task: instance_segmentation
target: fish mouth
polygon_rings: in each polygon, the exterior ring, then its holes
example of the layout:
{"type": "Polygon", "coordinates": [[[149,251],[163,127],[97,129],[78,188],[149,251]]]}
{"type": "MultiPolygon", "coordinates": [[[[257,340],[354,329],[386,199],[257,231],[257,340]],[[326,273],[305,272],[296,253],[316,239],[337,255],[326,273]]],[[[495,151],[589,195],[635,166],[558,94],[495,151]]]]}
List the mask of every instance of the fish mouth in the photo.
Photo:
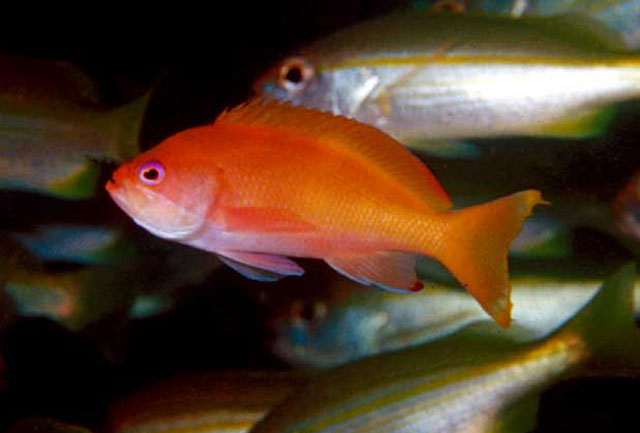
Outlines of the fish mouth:
{"type": "Polygon", "coordinates": [[[111,181],[107,183],[107,189],[113,199],[120,208],[139,226],[154,235],[165,239],[178,241],[198,231],[204,223],[204,220],[200,220],[181,227],[175,227],[169,230],[151,222],[146,217],[146,213],[144,209],[134,209],[138,206],[132,200],[133,196],[140,194],[149,200],[154,201],[161,201],[166,203],[165,208],[171,209],[166,199],[156,193],[136,184],[132,184],[125,180],[124,182],[119,185],[111,181]]]}
{"type": "Polygon", "coordinates": [[[122,189],[116,182],[113,176],[113,174],[110,179],[106,182],[105,187],[106,190],[115,201],[117,202],[116,196],[120,195],[122,191],[122,189]]]}
{"type": "Polygon", "coordinates": [[[111,180],[106,183],[105,188],[112,199],[124,212],[131,216],[129,205],[126,197],[126,193],[125,189],[118,185],[114,180],[111,180]]]}
{"type": "Polygon", "coordinates": [[[105,187],[105,188],[109,194],[113,197],[117,192],[120,189],[117,182],[116,181],[116,172],[112,171],[108,181],[106,182],[105,187]]]}

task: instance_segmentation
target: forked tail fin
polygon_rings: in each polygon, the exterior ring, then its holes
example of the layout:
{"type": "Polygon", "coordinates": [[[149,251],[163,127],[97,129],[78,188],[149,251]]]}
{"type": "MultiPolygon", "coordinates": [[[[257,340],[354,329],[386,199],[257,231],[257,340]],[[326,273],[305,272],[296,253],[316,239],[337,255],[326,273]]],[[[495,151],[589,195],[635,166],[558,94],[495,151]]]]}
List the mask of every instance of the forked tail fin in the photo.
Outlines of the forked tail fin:
{"type": "Polygon", "coordinates": [[[467,208],[447,214],[447,229],[440,246],[436,248],[435,257],[443,263],[462,284],[478,301],[486,312],[490,315],[503,327],[508,327],[511,321],[511,310],[512,306],[510,298],[511,287],[509,279],[507,257],[510,244],[519,232],[526,217],[531,214],[532,209],[535,205],[545,203],[538,190],[527,190],[488,203],[467,208]]]}

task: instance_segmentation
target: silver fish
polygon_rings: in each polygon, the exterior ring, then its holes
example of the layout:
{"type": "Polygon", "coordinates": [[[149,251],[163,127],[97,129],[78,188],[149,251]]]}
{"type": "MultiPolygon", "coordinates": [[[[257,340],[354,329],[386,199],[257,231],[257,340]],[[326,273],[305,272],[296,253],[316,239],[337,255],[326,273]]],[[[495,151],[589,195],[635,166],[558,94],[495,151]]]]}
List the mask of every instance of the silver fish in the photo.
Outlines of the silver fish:
{"type": "Polygon", "coordinates": [[[77,225],[63,224],[52,224],[38,227],[30,231],[23,231],[8,234],[11,238],[18,242],[28,251],[42,261],[63,261],[84,264],[111,264],[121,261],[133,255],[133,246],[130,241],[125,240],[123,235],[118,230],[104,226],[77,225]]]}
{"type": "Polygon", "coordinates": [[[350,117],[381,129],[407,145],[427,148],[443,140],[483,137],[519,136],[588,137],[602,133],[612,115],[611,104],[640,96],[640,60],[637,54],[628,51],[619,37],[598,23],[576,17],[529,17],[518,19],[501,16],[482,16],[463,14],[435,14],[413,11],[385,16],[344,29],[299,50],[262,76],[254,86],[259,94],[350,117]]]}
{"type": "Polygon", "coordinates": [[[79,199],[93,196],[101,168],[95,160],[109,160],[120,161],[134,156],[139,150],[138,137],[149,97],[146,95],[127,105],[107,111],[95,104],[92,90],[84,90],[90,80],[83,72],[66,63],[31,60],[4,56],[0,58],[0,189],[25,190],[65,198],[79,199]],[[8,73],[17,69],[20,73],[18,77],[8,73]],[[70,89],[69,94],[64,94],[64,89],[70,89]]]}
{"type": "Polygon", "coordinates": [[[330,371],[314,379],[273,411],[253,429],[251,433],[270,433],[381,432],[388,433],[429,432],[448,433],[505,431],[516,433],[531,431],[534,427],[538,391],[563,377],[591,373],[640,374],[640,332],[635,325],[631,303],[635,266],[627,265],[608,280],[589,304],[560,330],[545,341],[523,345],[495,336],[483,336],[471,327],[448,338],[422,346],[368,358],[330,371]],[[604,320],[608,326],[603,333],[604,320]]]}
{"type": "Polygon", "coordinates": [[[176,433],[244,433],[249,431],[266,413],[307,381],[304,374],[278,371],[229,371],[185,374],[168,379],[139,390],[113,404],[109,411],[108,422],[108,431],[112,433],[149,433],[153,432],[176,433]]]}
{"type": "MultiPolygon", "coordinates": [[[[514,341],[523,342],[540,340],[557,330],[592,298],[602,283],[596,276],[573,277],[566,275],[559,278],[548,275],[516,276],[512,279],[513,329],[506,333],[490,325],[482,310],[471,300],[465,298],[463,291],[446,285],[425,285],[426,289],[409,297],[362,290],[343,280],[323,285],[323,291],[310,299],[295,298],[272,311],[273,316],[270,322],[274,337],[271,344],[272,351],[280,358],[292,365],[323,368],[335,366],[376,354],[418,345],[445,337],[471,324],[486,323],[485,333],[498,333],[514,341]]],[[[640,310],[640,281],[634,285],[634,299],[636,311],[640,310]]]]}

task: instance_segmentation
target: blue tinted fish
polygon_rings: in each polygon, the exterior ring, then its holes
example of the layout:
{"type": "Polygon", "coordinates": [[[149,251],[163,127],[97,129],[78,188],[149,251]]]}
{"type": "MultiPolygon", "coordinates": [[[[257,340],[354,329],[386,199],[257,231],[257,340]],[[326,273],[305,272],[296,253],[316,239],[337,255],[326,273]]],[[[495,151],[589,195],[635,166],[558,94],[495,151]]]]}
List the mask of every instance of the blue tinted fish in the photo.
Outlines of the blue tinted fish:
{"type": "Polygon", "coordinates": [[[640,374],[640,333],[634,321],[633,298],[634,265],[624,267],[608,280],[589,304],[561,329],[544,341],[522,345],[498,336],[483,335],[471,327],[448,338],[422,346],[373,357],[343,366],[319,376],[275,409],[253,429],[252,433],[359,432],[483,432],[506,431],[515,433],[531,431],[534,427],[537,397],[535,393],[563,377],[587,372],[640,374]]]}

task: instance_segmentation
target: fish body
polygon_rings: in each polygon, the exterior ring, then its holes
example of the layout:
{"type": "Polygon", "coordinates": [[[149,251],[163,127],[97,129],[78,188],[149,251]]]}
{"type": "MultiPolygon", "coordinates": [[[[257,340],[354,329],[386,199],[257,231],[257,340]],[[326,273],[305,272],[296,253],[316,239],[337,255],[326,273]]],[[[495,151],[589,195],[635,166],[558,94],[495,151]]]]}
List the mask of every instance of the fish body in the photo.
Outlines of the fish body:
{"type": "Polygon", "coordinates": [[[20,315],[46,317],[61,324],[71,330],[79,330],[109,315],[123,314],[131,301],[131,289],[128,284],[115,276],[113,268],[96,266],[74,271],[51,273],[38,268],[16,267],[10,271],[10,275],[5,285],[3,296],[13,302],[16,310],[20,315]]]}
{"type": "Polygon", "coordinates": [[[109,433],[148,433],[160,431],[168,433],[194,433],[198,432],[221,433],[247,433],[266,413],[283,400],[296,389],[304,384],[306,380],[302,375],[275,371],[239,371],[234,372],[199,373],[174,377],[139,390],[112,405],[107,422],[109,433]]]}
{"type": "Polygon", "coordinates": [[[563,221],[546,217],[537,216],[529,219],[525,222],[522,230],[510,246],[510,254],[512,257],[527,258],[563,258],[570,257],[572,253],[572,247],[571,243],[572,239],[571,227],[563,221]]]}
{"type": "Polygon", "coordinates": [[[165,242],[143,233],[141,238],[129,237],[125,243],[123,238],[105,227],[70,225],[47,225],[32,232],[12,233],[0,239],[0,289],[2,293],[0,305],[0,317],[6,311],[8,316],[13,316],[14,311],[24,316],[44,316],[72,330],[80,330],[92,324],[105,320],[148,317],[168,310],[176,303],[177,290],[203,281],[219,264],[217,260],[204,252],[165,242]],[[48,268],[51,261],[55,264],[73,264],[71,270],[48,268]],[[184,270],[184,263],[189,263],[189,267],[184,270]]]}
{"type": "Polygon", "coordinates": [[[361,360],[330,371],[314,379],[273,411],[253,429],[252,433],[319,432],[477,432],[508,431],[512,433],[533,431],[538,391],[563,377],[591,372],[617,372],[638,375],[640,363],[640,334],[633,319],[632,298],[634,266],[626,266],[616,273],[581,312],[560,330],[542,342],[518,345],[507,339],[479,334],[471,327],[442,340],[421,346],[361,360]],[[616,323],[603,332],[597,332],[607,318],[616,323]]]}
{"type": "Polygon", "coordinates": [[[135,155],[138,150],[138,137],[148,100],[148,94],[127,105],[110,110],[104,109],[94,102],[93,92],[85,89],[90,81],[86,74],[67,63],[39,61],[15,58],[1,58],[0,63],[6,76],[0,77],[0,189],[31,191],[63,198],[79,199],[93,196],[100,172],[98,161],[108,160],[121,161],[135,155]],[[15,69],[20,72],[16,78],[9,72],[15,69]],[[66,94],[60,89],[69,90],[66,94]]]}
{"type": "Polygon", "coordinates": [[[611,103],[640,96],[640,64],[638,55],[627,51],[618,37],[595,23],[576,17],[532,17],[517,19],[507,17],[464,14],[434,14],[415,11],[388,15],[344,29],[301,49],[269,71],[257,81],[255,88],[258,93],[297,104],[350,117],[383,130],[405,144],[418,146],[421,142],[478,137],[531,136],[579,137],[591,136],[602,132],[612,114],[611,103]]]}
{"type": "MultiPolygon", "coordinates": [[[[488,318],[477,304],[460,290],[446,285],[428,285],[428,289],[410,297],[379,291],[362,291],[343,282],[334,282],[311,298],[303,298],[302,293],[288,302],[280,301],[279,308],[273,310],[270,322],[274,337],[271,343],[272,351],[281,359],[294,366],[331,367],[376,354],[418,345],[445,337],[471,324],[487,322],[486,332],[502,332],[488,324],[488,318]]],[[[595,276],[589,277],[581,274],[574,277],[564,275],[560,278],[549,275],[524,276],[518,274],[512,278],[513,329],[503,335],[515,341],[524,342],[540,340],[557,330],[592,298],[601,285],[601,279],[595,276]]],[[[634,301],[636,312],[640,309],[640,283],[635,282],[634,301]]]]}
{"type": "Polygon", "coordinates": [[[395,291],[414,291],[422,288],[414,271],[415,255],[429,255],[443,262],[496,320],[504,326],[508,325],[510,308],[507,263],[508,246],[535,205],[542,202],[539,191],[531,190],[459,211],[451,211],[450,199],[427,168],[396,141],[374,128],[328,114],[271,101],[263,104],[259,100],[221,115],[213,125],[196,128],[179,133],[117,170],[106,187],[114,200],[140,225],[156,235],[216,253],[228,264],[245,275],[257,279],[273,279],[274,272],[280,276],[303,274],[303,269],[284,256],[321,258],[339,272],[365,285],[373,285],[395,291]]]}
{"type": "Polygon", "coordinates": [[[42,261],[63,261],[90,265],[95,264],[111,264],[121,261],[133,255],[133,246],[125,241],[121,233],[111,228],[104,226],[72,225],[65,224],[53,224],[42,226],[30,231],[10,233],[10,237],[19,242],[28,251],[42,261]]]}

